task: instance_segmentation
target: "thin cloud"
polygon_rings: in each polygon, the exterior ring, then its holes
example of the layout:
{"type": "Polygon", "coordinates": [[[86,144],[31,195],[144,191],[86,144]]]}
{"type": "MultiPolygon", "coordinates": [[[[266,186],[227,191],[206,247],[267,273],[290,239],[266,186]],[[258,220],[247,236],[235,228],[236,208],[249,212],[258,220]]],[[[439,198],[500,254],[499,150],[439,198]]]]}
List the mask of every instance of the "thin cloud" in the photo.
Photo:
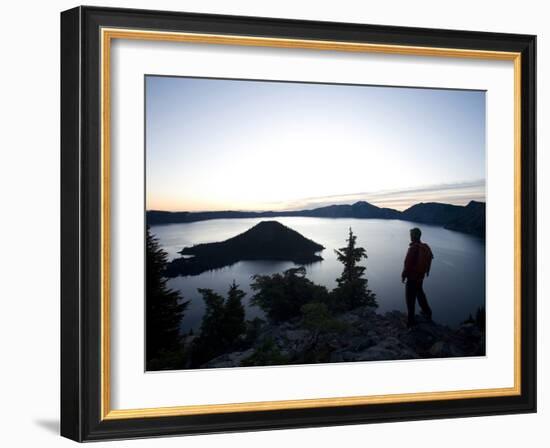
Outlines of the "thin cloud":
{"type": "Polygon", "coordinates": [[[485,201],[486,197],[484,180],[424,186],[398,190],[386,190],[375,192],[364,192],[340,195],[333,195],[321,197],[306,198],[302,200],[284,203],[278,202],[266,204],[266,208],[280,210],[295,210],[319,207],[336,204],[349,204],[359,201],[366,201],[378,206],[403,210],[419,202],[440,202],[458,205],[464,205],[472,200],[485,201]]]}

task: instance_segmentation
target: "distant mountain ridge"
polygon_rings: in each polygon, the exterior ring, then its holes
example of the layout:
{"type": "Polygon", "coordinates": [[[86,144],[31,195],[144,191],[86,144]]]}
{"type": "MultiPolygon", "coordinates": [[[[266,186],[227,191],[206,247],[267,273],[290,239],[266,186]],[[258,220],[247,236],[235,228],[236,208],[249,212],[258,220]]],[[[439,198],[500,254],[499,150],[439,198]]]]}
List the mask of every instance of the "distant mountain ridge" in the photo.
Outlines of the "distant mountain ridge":
{"type": "Polygon", "coordinates": [[[462,206],[433,202],[415,204],[402,212],[394,209],[378,207],[365,201],[360,201],[353,204],[331,205],[313,209],[293,211],[272,211],[258,212],[236,211],[188,212],[147,211],[147,225],[154,225],[193,222],[216,219],[291,217],[353,218],[362,219],[396,219],[441,226],[450,230],[466,233],[481,237],[485,236],[485,202],[470,201],[466,206],[462,206]]]}
{"type": "Polygon", "coordinates": [[[485,237],[486,217],[486,207],[484,202],[471,201],[465,206],[458,206],[449,204],[437,203],[423,203],[417,204],[402,212],[402,218],[410,221],[442,226],[447,229],[475,235],[481,237],[485,237]]]}

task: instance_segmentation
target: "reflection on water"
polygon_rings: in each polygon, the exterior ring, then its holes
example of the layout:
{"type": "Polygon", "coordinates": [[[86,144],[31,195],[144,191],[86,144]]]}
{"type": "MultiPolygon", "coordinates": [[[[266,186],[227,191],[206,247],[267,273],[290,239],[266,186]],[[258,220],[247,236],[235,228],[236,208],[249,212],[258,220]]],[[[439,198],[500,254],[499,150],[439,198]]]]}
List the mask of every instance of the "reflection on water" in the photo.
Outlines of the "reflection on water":
{"type": "MultiPolygon", "coordinates": [[[[351,219],[334,219],[301,217],[273,218],[327,248],[321,254],[325,260],[306,267],[308,278],[331,289],[336,285],[335,279],[341,274],[342,266],[337,260],[333,250],[344,246],[349,227],[353,228],[358,245],[366,248],[368,259],[362,263],[367,265],[366,273],[370,289],[377,294],[380,312],[395,310],[405,311],[404,287],[400,279],[404,257],[409,244],[409,229],[419,224],[397,220],[351,219]]],[[[469,313],[475,314],[476,307],[485,305],[485,243],[478,238],[430,225],[419,225],[423,232],[422,239],[431,246],[434,256],[430,277],[425,280],[424,288],[433,311],[433,319],[440,323],[455,326],[467,318],[469,313]]],[[[196,288],[210,288],[225,295],[231,282],[235,280],[247,294],[244,300],[247,318],[262,317],[262,312],[256,306],[247,306],[251,295],[249,284],[251,276],[258,274],[273,274],[294,266],[293,262],[267,261],[241,261],[231,266],[190,277],[179,277],[169,280],[168,285],[172,288],[180,290],[185,299],[191,301],[182,324],[182,332],[199,329],[204,309],[204,304],[196,288]]],[[[245,231],[263,220],[256,218],[244,219],[222,219],[192,223],[155,226],[151,228],[171,259],[180,256],[176,253],[184,247],[195,244],[222,241],[245,231]]]]}

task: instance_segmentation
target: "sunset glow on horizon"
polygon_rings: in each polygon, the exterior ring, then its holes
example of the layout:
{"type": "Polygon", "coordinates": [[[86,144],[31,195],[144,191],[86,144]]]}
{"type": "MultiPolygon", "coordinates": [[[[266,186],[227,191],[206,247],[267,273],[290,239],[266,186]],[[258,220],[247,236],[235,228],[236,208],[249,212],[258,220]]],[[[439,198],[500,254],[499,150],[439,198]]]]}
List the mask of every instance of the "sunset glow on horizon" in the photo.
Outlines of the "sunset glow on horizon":
{"type": "Polygon", "coordinates": [[[474,91],[233,80],[146,76],[146,209],[151,210],[182,211],[218,211],[222,210],[273,211],[308,209],[334,204],[349,204],[363,200],[378,206],[403,210],[418,202],[443,202],[465,206],[470,200],[485,201],[485,92],[474,91]]]}

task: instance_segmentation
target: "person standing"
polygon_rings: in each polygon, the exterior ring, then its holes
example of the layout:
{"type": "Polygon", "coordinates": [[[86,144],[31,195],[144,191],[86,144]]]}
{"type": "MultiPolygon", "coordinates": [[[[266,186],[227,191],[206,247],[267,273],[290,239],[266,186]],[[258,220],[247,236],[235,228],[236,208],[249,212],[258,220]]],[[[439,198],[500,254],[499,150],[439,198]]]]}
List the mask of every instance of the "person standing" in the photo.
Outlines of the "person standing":
{"type": "Polygon", "coordinates": [[[431,322],[432,316],[432,312],[423,289],[424,276],[429,276],[433,255],[429,246],[421,241],[421,230],[417,228],[410,229],[410,237],[411,241],[405,258],[403,271],[401,276],[402,282],[406,282],[405,291],[408,316],[407,326],[410,328],[416,324],[415,315],[415,307],[417,299],[423,315],[431,322]]]}

